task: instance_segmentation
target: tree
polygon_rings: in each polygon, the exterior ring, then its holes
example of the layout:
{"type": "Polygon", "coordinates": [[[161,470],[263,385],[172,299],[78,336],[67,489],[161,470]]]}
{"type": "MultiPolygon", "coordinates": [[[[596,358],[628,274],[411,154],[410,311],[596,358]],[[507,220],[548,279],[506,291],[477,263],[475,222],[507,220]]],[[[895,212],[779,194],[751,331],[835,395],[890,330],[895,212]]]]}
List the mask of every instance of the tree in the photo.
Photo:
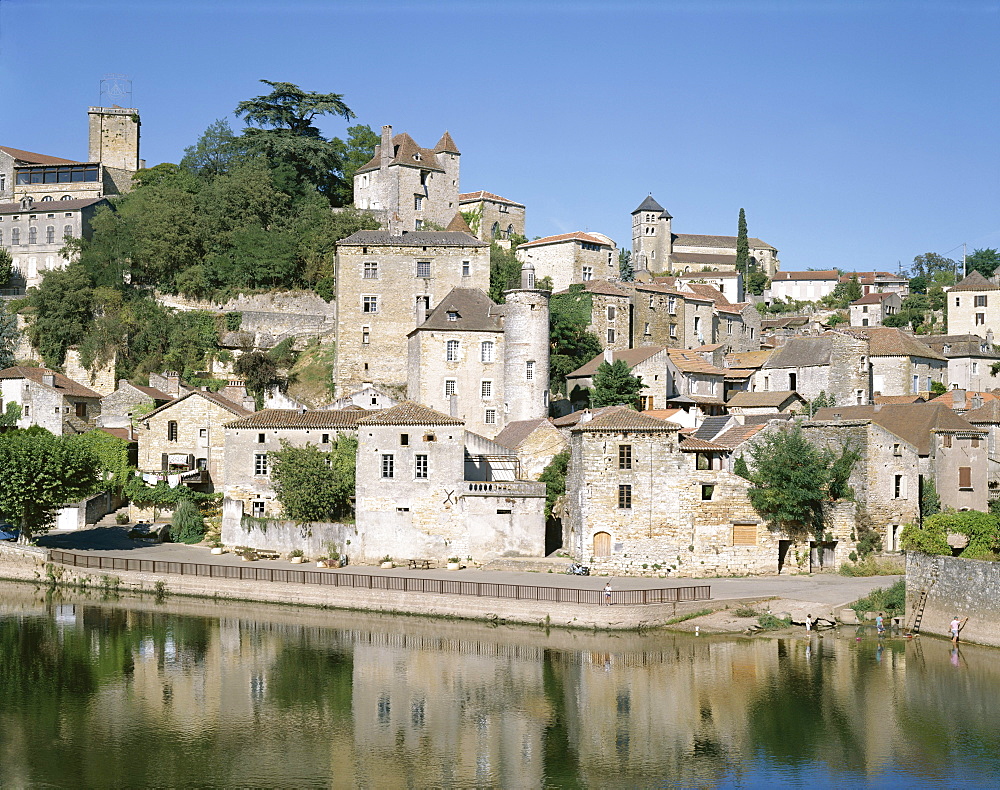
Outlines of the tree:
{"type": "Polygon", "coordinates": [[[490,283],[489,296],[494,302],[503,303],[504,299],[503,292],[511,287],[512,283],[519,282],[520,277],[521,265],[516,259],[515,244],[508,250],[493,241],[490,251],[490,283]]]}
{"type": "Polygon", "coordinates": [[[15,361],[15,354],[20,337],[20,333],[17,327],[17,316],[7,311],[6,302],[0,300],[0,371],[13,365],[15,361]]]}
{"type": "Polygon", "coordinates": [[[203,538],[205,531],[204,519],[197,505],[190,498],[179,501],[171,519],[170,537],[174,542],[193,543],[199,542],[203,538]]]}
{"type": "MultiPolygon", "coordinates": [[[[983,276],[988,278],[993,275],[998,266],[1000,266],[1000,250],[989,248],[975,249],[972,254],[967,256],[965,262],[966,273],[970,274],[974,271],[980,272],[983,276]]],[[[2,277],[2,271],[0,271],[0,277],[2,277]]]]}
{"type": "Polygon", "coordinates": [[[210,178],[227,172],[231,163],[239,153],[238,139],[226,119],[218,119],[209,126],[195,144],[184,149],[184,155],[179,166],[200,177],[210,178]]]}
{"type": "Polygon", "coordinates": [[[567,449],[554,456],[539,477],[539,482],[546,483],[545,515],[547,519],[552,517],[552,510],[557,500],[566,493],[566,479],[571,452],[567,449]]]}
{"type": "Polygon", "coordinates": [[[856,274],[852,274],[846,286],[844,296],[849,305],[852,302],[862,298],[863,292],[856,274]]]}
{"type": "Polygon", "coordinates": [[[602,342],[593,333],[588,331],[592,308],[592,295],[580,285],[572,285],[566,293],[554,294],[550,300],[550,386],[552,391],[565,393],[566,375],[580,367],[603,350],[602,342]]]}
{"type": "Polygon", "coordinates": [[[929,252],[922,255],[916,256],[909,271],[911,278],[923,277],[928,287],[936,284],[946,287],[955,284],[955,273],[959,267],[956,261],[933,252],[929,252]]]}
{"type": "Polygon", "coordinates": [[[333,452],[323,452],[311,443],[298,448],[282,440],[282,450],[270,452],[272,485],[286,517],[299,522],[325,521],[350,514],[350,499],[354,494],[357,439],[340,433],[333,452]]]}
{"type": "Polygon", "coordinates": [[[620,279],[624,282],[634,282],[635,274],[631,259],[631,251],[626,249],[621,249],[618,256],[619,272],[620,279]]]}
{"type": "Polygon", "coordinates": [[[10,253],[4,248],[0,247],[0,288],[5,287],[9,282],[13,274],[14,269],[13,264],[13,259],[10,253]]]}
{"type": "Polygon", "coordinates": [[[749,274],[750,262],[747,226],[744,207],[739,210],[738,230],[736,250],[736,270],[746,278],[749,274]]]}
{"type": "Polygon", "coordinates": [[[335,191],[337,205],[346,206],[353,204],[353,181],[355,172],[373,158],[376,145],[380,144],[380,136],[373,131],[369,125],[355,125],[347,128],[348,137],[346,141],[333,137],[330,143],[334,146],[341,163],[341,182],[337,187],[335,191]]]}
{"type": "Polygon", "coordinates": [[[89,451],[97,460],[97,469],[102,487],[110,491],[119,492],[134,477],[135,469],[130,463],[129,442],[122,438],[114,436],[102,430],[92,430],[83,434],[67,437],[68,441],[81,445],[89,451]]]}
{"type": "Polygon", "coordinates": [[[56,269],[46,272],[39,287],[30,289],[26,301],[32,312],[28,333],[33,346],[39,350],[45,363],[49,368],[62,365],[67,347],[80,343],[86,335],[93,317],[92,308],[92,281],[81,263],[72,263],[65,269],[56,269]]]}
{"type": "Polygon", "coordinates": [[[750,447],[748,453],[752,462],[752,469],[745,463],[734,467],[734,471],[753,483],[747,494],[751,503],[760,515],[767,519],[772,529],[781,529],[790,534],[811,534],[821,538],[826,522],[826,504],[832,500],[852,495],[847,482],[859,455],[853,448],[844,447],[839,455],[829,450],[821,450],[806,439],[798,425],[790,430],[768,433],[750,447]]]}
{"type": "Polygon", "coordinates": [[[746,289],[754,295],[760,296],[770,285],[770,281],[766,275],[760,271],[752,271],[747,278],[746,289]]]}
{"type": "Polygon", "coordinates": [[[921,520],[927,518],[940,512],[941,508],[940,497],[936,489],[936,485],[932,477],[921,477],[920,506],[920,516],[921,520]]]}
{"type": "Polygon", "coordinates": [[[26,430],[16,430],[0,435],[0,511],[17,523],[21,529],[22,539],[26,541],[50,528],[55,518],[55,511],[64,505],[81,500],[96,491],[98,486],[98,460],[87,447],[66,437],[58,437],[41,428],[34,427],[26,430]]]}
{"type": "Polygon", "coordinates": [[[258,410],[262,409],[265,394],[274,387],[284,385],[287,381],[279,375],[277,363],[268,354],[258,351],[253,351],[241,355],[234,366],[234,372],[244,380],[247,391],[253,395],[258,410]]]}
{"type": "Polygon", "coordinates": [[[924,552],[932,554],[951,555],[952,551],[948,539],[949,534],[962,534],[969,540],[959,556],[968,559],[993,559],[1000,548],[1000,517],[994,514],[977,511],[952,511],[935,514],[924,519],[922,526],[910,525],[904,527],[901,537],[901,542],[904,549],[924,552]]]}
{"type": "Polygon", "coordinates": [[[610,364],[606,361],[602,362],[595,373],[593,379],[593,388],[591,394],[591,406],[598,407],[623,405],[635,408],[638,403],[639,394],[643,387],[642,378],[632,375],[630,366],[623,360],[618,360],[610,364]]]}

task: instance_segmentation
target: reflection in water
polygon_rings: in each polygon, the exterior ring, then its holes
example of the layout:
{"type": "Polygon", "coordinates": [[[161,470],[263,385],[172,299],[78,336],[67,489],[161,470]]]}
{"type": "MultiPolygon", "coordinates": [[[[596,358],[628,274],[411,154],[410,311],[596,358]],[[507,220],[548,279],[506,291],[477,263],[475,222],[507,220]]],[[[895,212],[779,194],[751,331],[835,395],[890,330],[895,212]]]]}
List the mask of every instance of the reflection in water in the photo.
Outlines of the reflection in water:
{"type": "Polygon", "coordinates": [[[671,783],[698,787],[810,782],[822,786],[992,786],[1000,774],[1000,680],[995,651],[928,639],[909,642],[832,633],[783,639],[697,638],[686,635],[606,635],[495,628],[451,622],[197,602],[99,599],[38,593],[28,586],[0,585],[0,786],[175,786],[552,787],[640,786],[671,783]]]}

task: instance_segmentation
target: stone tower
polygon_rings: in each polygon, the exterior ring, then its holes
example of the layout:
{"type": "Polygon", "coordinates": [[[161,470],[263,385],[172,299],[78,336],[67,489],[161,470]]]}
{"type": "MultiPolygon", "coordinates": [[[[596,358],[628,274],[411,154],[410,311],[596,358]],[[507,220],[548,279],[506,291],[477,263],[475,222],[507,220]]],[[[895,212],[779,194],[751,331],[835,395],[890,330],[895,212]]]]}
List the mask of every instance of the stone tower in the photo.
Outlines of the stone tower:
{"type": "Polygon", "coordinates": [[[88,108],[89,124],[89,162],[100,162],[105,167],[134,172],[141,167],[139,155],[140,123],[138,110],[134,108],[121,108],[116,106],[111,108],[99,107],[88,108]]]}
{"type": "Polygon", "coordinates": [[[670,270],[670,255],[672,251],[672,231],[671,224],[672,216],[649,195],[632,213],[632,263],[635,271],[651,271],[658,272],[670,270]]]}
{"type": "Polygon", "coordinates": [[[528,261],[522,266],[520,288],[505,291],[504,322],[504,398],[507,423],[548,417],[549,371],[549,292],[536,288],[534,267],[528,261]]]}

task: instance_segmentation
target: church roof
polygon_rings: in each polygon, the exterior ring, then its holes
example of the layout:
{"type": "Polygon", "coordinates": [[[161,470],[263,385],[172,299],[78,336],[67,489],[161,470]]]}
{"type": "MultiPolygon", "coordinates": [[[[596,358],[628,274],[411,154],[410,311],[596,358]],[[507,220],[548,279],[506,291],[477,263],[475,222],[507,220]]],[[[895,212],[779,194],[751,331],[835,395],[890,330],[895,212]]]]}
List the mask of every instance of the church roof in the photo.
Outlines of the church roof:
{"type": "Polygon", "coordinates": [[[433,150],[438,153],[445,152],[450,153],[461,154],[449,132],[446,130],[441,137],[433,150]]]}
{"type": "Polygon", "coordinates": [[[389,426],[402,425],[431,426],[464,426],[464,421],[410,401],[405,401],[395,406],[359,420],[359,425],[385,425],[389,426]]]}
{"type": "MultiPolygon", "coordinates": [[[[737,236],[702,235],[692,234],[673,234],[673,242],[675,246],[710,247],[736,250],[737,242],[737,236]]],[[[757,238],[752,237],[748,239],[749,249],[765,249],[777,252],[776,248],[757,238]]]]}
{"type": "Polygon", "coordinates": [[[384,230],[363,230],[356,232],[350,236],[337,242],[338,246],[406,246],[469,247],[489,247],[488,243],[480,241],[469,233],[452,231],[403,231],[401,235],[394,235],[384,230]]]}
{"type": "Polygon", "coordinates": [[[956,285],[948,289],[948,292],[965,291],[985,291],[1000,290],[1000,286],[992,282],[977,271],[974,271],[956,285]]]}
{"type": "Polygon", "coordinates": [[[475,288],[453,288],[428,315],[424,323],[410,333],[422,330],[453,331],[480,331],[497,332],[502,331],[501,313],[498,305],[482,290],[475,288]]]}
{"type": "Polygon", "coordinates": [[[633,214],[641,212],[661,212],[661,216],[665,215],[665,218],[672,218],[669,214],[650,194],[642,202],[632,213],[633,214]]]}

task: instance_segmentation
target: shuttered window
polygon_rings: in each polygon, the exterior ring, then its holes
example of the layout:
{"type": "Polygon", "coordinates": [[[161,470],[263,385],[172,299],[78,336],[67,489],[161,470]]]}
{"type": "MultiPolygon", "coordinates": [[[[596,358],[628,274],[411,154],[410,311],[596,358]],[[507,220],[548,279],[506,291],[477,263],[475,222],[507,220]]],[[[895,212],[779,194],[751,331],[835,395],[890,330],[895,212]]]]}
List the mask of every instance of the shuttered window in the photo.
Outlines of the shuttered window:
{"type": "Polygon", "coordinates": [[[959,467],[959,488],[966,489],[972,488],[971,477],[971,467],[959,467]]]}
{"type": "Polygon", "coordinates": [[[757,524],[733,524],[733,546],[753,546],[757,545],[757,524]]]}

